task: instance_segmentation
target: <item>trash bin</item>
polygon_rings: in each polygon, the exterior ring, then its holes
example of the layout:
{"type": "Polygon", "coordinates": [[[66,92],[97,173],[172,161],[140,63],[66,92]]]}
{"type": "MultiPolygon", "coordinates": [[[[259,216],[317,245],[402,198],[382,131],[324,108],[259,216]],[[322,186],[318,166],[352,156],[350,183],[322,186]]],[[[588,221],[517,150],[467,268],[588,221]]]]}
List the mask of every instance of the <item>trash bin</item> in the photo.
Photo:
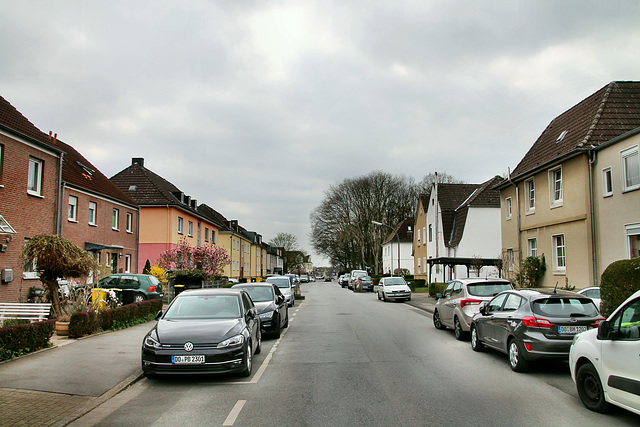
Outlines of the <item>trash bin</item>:
{"type": "Polygon", "coordinates": [[[107,295],[107,290],[102,288],[92,288],[92,305],[96,310],[100,310],[105,309],[106,305],[107,295]]]}

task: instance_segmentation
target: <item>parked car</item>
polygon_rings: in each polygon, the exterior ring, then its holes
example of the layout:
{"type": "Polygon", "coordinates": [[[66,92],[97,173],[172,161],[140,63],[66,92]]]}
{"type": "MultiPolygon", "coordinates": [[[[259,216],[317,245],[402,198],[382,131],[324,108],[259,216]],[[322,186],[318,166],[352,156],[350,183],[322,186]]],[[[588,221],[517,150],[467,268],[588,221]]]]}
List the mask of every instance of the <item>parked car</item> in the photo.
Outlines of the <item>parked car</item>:
{"type": "Polygon", "coordinates": [[[266,282],[275,284],[280,290],[285,297],[287,303],[291,308],[295,303],[294,280],[292,277],[284,276],[271,276],[266,279],[266,282]]]}
{"type": "Polygon", "coordinates": [[[112,274],[99,280],[97,287],[105,289],[112,289],[122,291],[120,295],[124,304],[143,301],[149,299],[159,299],[163,298],[164,294],[162,286],[158,279],[154,275],[140,274],[112,274]]]}
{"type": "Polygon", "coordinates": [[[324,278],[324,282],[330,282],[332,281],[332,277],[331,276],[327,276],[325,277],[324,278]]]}
{"type": "Polygon", "coordinates": [[[474,351],[482,351],[486,346],[507,354],[511,369],[517,372],[527,371],[529,362],[544,358],[568,359],[571,343],[575,334],[597,327],[602,318],[592,300],[574,292],[545,289],[508,290],[493,298],[488,304],[480,308],[480,312],[474,316],[471,327],[471,346],[474,351]]]}
{"type": "Polygon", "coordinates": [[[449,282],[442,294],[437,294],[437,300],[432,318],[434,326],[438,329],[453,328],[456,339],[461,340],[466,339],[470,330],[471,319],[479,312],[480,306],[487,302],[502,291],[514,289],[509,281],[502,279],[490,279],[474,278],[472,279],[459,279],[449,282]]]}
{"type": "Polygon", "coordinates": [[[231,289],[242,289],[248,292],[259,314],[261,324],[262,332],[273,336],[276,338],[280,338],[282,329],[287,327],[289,320],[287,302],[285,297],[276,284],[262,282],[264,283],[247,283],[234,285],[231,289]]]}
{"type": "Polygon", "coordinates": [[[398,277],[385,277],[380,279],[377,292],[378,299],[385,301],[392,300],[411,301],[411,290],[407,284],[403,277],[396,276],[398,277]]]}
{"type": "Polygon", "coordinates": [[[589,287],[578,291],[576,292],[580,294],[590,298],[593,300],[597,308],[600,310],[601,301],[600,292],[600,287],[589,287]]]}
{"type": "Polygon", "coordinates": [[[371,277],[369,276],[360,276],[355,280],[354,285],[354,291],[358,290],[361,291],[373,291],[373,281],[371,277]]]}
{"type": "Polygon", "coordinates": [[[638,364],[640,349],[640,291],[638,291],[619,306],[606,321],[601,322],[597,330],[592,330],[576,335],[571,346],[569,359],[571,375],[576,385],[581,402],[589,409],[597,412],[606,412],[613,404],[640,415],[640,370],[638,364]]]}
{"type": "Polygon", "coordinates": [[[342,288],[349,285],[348,284],[350,275],[348,274],[344,274],[342,275],[341,275],[338,281],[338,282],[342,288]]]}
{"type": "Polygon", "coordinates": [[[365,270],[352,270],[349,276],[348,282],[347,287],[348,285],[348,289],[354,289],[355,281],[358,277],[365,276],[368,274],[365,270]]]}
{"type": "Polygon", "coordinates": [[[252,369],[253,354],[259,354],[261,350],[261,336],[259,315],[248,293],[240,289],[209,289],[186,290],[175,298],[164,313],[158,313],[157,323],[143,339],[141,358],[143,373],[149,377],[166,374],[238,373],[243,376],[250,376],[252,369]]]}
{"type": "Polygon", "coordinates": [[[301,274],[299,277],[300,283],[309,283],[310,281],[309,276],[306,274],[301,274]]]}

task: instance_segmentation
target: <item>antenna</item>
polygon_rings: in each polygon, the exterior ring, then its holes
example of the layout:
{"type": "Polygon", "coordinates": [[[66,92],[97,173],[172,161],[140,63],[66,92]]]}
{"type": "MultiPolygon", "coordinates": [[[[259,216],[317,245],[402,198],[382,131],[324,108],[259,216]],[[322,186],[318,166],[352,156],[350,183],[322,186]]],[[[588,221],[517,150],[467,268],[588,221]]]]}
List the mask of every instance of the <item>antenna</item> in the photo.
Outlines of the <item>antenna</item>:
{"type": "Polygon", "coordinates": [[[554,289],[553,293],[557,293],[557,291],[558,281],[557,281],[555,286],[554,289]]]}

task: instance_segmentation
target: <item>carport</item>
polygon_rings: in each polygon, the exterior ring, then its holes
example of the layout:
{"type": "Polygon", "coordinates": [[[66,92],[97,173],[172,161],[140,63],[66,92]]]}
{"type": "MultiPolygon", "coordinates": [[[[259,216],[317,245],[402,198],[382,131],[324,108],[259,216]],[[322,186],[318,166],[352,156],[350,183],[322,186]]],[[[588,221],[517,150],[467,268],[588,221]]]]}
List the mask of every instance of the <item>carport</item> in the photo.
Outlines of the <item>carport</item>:
{"type": "MultiPolygon", "coordinates": [[[[429,266],[428,283],[431,283],[431,273],[433,265],[442,265],[449,268],[449,279],[451,279],[451,274],[454,270],[454,267],[458,265],[462,265],[466,266],[467,273],[467,277],[469,277],[469,271],[470,267],[478,267],[478,273],[482,267],[489,266],[497,267],[499,273],[499,277],[501,277],[502,263],[502,259],[498,258],[475,258],[453,257],[439,257],[437,258],[431,258],[427,259],[427,263],[429,266]]],[[[445,278],[446,276],[446,269],[445,271],[445,278]]]]}

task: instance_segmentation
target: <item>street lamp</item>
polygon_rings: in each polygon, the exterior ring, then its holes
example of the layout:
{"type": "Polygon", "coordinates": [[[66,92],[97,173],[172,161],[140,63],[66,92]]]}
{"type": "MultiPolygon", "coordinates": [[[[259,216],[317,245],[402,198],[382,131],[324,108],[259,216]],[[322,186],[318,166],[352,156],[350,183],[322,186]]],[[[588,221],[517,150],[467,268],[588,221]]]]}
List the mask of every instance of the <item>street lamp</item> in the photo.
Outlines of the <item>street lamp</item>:
{"type": "MultiPolygon", "coordinates": [[[[387,227],[388,228],[394,232],[395,232],[397,240],[398,250],[398,269],[400,273],[400,267],[400,245],[399,234],[395,229],[388,225],[382,223],[378,221],[371,221],[374,225],[387,227]]],[[[393,252],[391,249],[391,276],[393,276],[393,252]]]]}

